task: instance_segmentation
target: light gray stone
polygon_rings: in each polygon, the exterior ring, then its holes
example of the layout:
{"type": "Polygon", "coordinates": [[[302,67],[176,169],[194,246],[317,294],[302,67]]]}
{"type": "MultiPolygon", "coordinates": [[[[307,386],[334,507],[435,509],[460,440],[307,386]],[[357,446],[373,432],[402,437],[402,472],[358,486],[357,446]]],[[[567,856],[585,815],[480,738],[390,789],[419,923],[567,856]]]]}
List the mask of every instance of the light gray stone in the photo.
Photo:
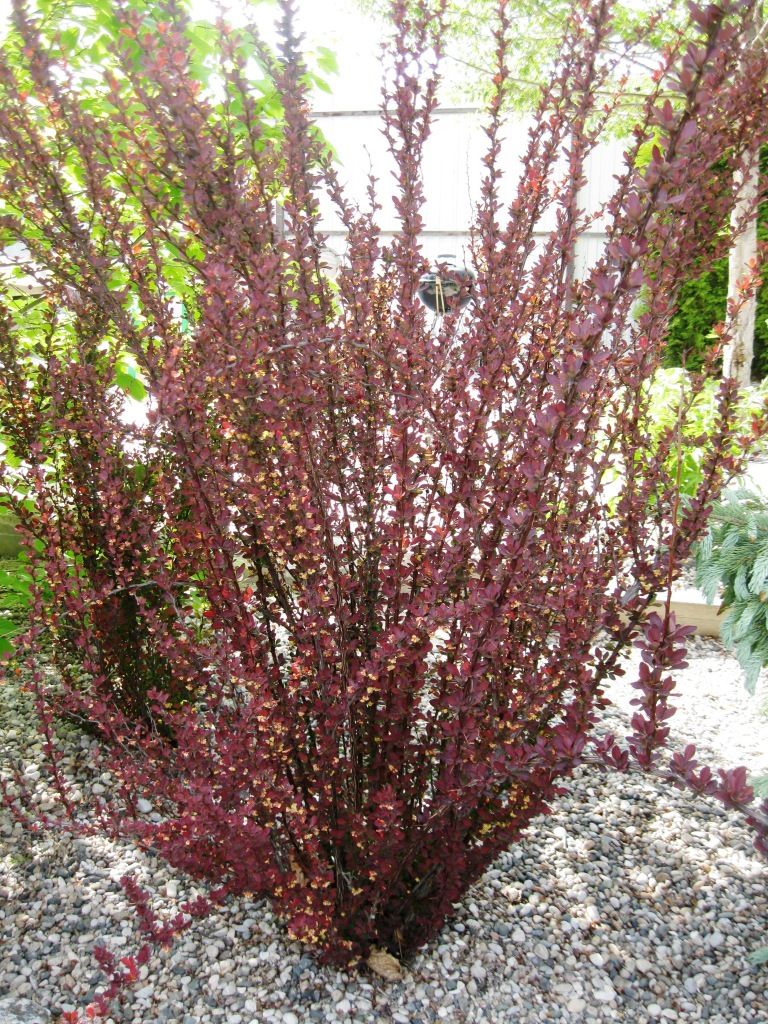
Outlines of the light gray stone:
{"type": "Polygon", "coordinates": [[[27,999],[10,996],[0,998],[0,1024],[48,1024],[51,1020],[51,1015],[46,1009],[27,999]]]}
{"type": "Polygon", "coordinates": [[[474,961],[470,970],[471,975],[478,983],[483,984],[486,978],[486,971],[482,964],[478,961],[474,961]]]}
{"type": "Polygon", "coordinates": [[[598,1002],[605,1003],[610,1003],[615,1001],[617,997],[617,993],[613,987],[609,985],[605,985],[595,990],[594,997],[598,1002]]]}

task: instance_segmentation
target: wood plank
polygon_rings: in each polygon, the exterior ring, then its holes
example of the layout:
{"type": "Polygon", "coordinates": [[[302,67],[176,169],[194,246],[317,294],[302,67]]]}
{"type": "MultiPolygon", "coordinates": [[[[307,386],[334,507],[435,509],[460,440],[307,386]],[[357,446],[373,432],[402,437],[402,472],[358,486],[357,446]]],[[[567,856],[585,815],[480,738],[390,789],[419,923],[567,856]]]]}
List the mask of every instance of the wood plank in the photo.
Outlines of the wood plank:
{"type": "MultiPolygon", "coordinates": [[[[675,614],[678,624],[695,626],[697,635],[719,637],[721,624],[723,616],[719,614],[721,606],[717,603],[708,604],[704,601],[677,600],[673,597],[671,607],[675,614]]],[[[663,602],[655,602],[654,606],[658,613],[663,613],[663,602]]]]}

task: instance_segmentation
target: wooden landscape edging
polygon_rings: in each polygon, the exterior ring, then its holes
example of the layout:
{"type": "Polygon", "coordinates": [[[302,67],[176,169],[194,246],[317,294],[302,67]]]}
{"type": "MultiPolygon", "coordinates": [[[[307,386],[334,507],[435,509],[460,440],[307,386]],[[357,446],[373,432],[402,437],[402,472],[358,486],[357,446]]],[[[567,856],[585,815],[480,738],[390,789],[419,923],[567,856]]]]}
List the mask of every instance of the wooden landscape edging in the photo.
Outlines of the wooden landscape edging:
{"type": "MultiPolygon", "coordinates": [[[[673,594],[671,609],[675,613],[677,624],[682,625],[691,625],[695,627],[697,635],[719,638],[722,619],[719,603],[708,604],[704,601],[676,599],[673,594]]],[[[663,612],[664,603],[660,601],[655,601],[653,607],[657,612],[663,612]]]]}

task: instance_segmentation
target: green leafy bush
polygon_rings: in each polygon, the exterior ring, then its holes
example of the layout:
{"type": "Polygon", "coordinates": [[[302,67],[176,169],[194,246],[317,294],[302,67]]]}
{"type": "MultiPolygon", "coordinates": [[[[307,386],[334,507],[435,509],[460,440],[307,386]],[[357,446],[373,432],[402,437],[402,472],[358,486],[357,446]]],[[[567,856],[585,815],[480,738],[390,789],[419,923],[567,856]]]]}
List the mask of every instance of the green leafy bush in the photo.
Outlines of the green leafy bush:
{"type": "Polygon", "coordinates": [[[0,655],[10,652],[13,648],[12,639],[17,633],[21,632],[26,621],[31,604],[30,586],[32,581],[27,565],[18,558],[0,558],[0,655]]]}
{"type": "MultiPolygon", "coordinates": [[[[712,446],[719,414],[718,392],[719,382],[713,379],[696,386],[694,376],[683,368],[658,369],[646,386],[650,396],[646,421],[644,427],[650,445],[656,450],[662,445],[668,446],[667,469],[675,475],[679,474],[680,494],[689,497],[695,494],[703,479],[704,468],[712,446]]],[[[730,455],[739,456],[743,449],[743,437],[750,432],[753,423],[764,413],[768,399],[768,381],[763,385],[743,390],[737,414],[738,429],[730,440],[730,455]]]]}
{"type": "Polygon", "coordinates": [[[0,559],[15,557],[20,549],[20,537],[16,528],[16,518],[2,511],[4,510],[0,506],[0,559]]]}

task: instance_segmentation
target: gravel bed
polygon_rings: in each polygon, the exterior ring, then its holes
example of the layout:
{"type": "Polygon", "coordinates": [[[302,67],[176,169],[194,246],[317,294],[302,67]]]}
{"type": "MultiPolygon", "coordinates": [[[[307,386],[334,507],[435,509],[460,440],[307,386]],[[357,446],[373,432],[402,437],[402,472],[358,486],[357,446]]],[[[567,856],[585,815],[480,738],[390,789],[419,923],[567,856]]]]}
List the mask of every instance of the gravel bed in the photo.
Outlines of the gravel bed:
{"type": "MultiPolygon", "coordinates": [[[[751,966],[747,954],[768,942],[768,866],[753,854],[749,837],[737,818],[708,801],[638,775],[623,778],[583,768],[550,816],[538,820],[520,843],[505,853],[469,892],[440,936],[408,965],[403,981],[389,984],[365,972],[347,973],[317,965],[297,943],[290,942],[266,902],[235,898],[180,937],[170,951],[157,953],[107,1023],[176,1024],[301,1024],[326,1021],[425,1024],[432,1021],[536,1024],[559,1021],[577,1024],[652,1024],[669,1021],[721,1024],[768,1024],[768,966],[751,966]]],[[[90,953],[96,941],[124,954],[138,948],[135,916],[116,880],[128,871],[153,893],[156,910],[169,914],[198,891],[187,879],[129,845],[106,840],[27,835],[0,809],[0,1011],[31,999],[42,1010],[25,1018],[32,1024],[87,1003],[104,981],[90,953]]],[[[695,741],[721,765],[745,764],[757,773],[768,769],[768,721],[742,688],[738,666],[715,641],[694,640],[691,667],[679,672],[680,710],[672,725],[681,742],[695,741]]],[[[12,752],[23,748],[25,712],[11,684],[4,687],[0,740],[12,752]]],[[[622,730],[632,673],[610,689],[618,709],[609,715],[611,729],[622,730]]],[[[89,740],[73,738],[73,761],[87,757],[89,740]]],[[[28,776],[37,779],[34,759],[28,759],[28,776]]]]}

